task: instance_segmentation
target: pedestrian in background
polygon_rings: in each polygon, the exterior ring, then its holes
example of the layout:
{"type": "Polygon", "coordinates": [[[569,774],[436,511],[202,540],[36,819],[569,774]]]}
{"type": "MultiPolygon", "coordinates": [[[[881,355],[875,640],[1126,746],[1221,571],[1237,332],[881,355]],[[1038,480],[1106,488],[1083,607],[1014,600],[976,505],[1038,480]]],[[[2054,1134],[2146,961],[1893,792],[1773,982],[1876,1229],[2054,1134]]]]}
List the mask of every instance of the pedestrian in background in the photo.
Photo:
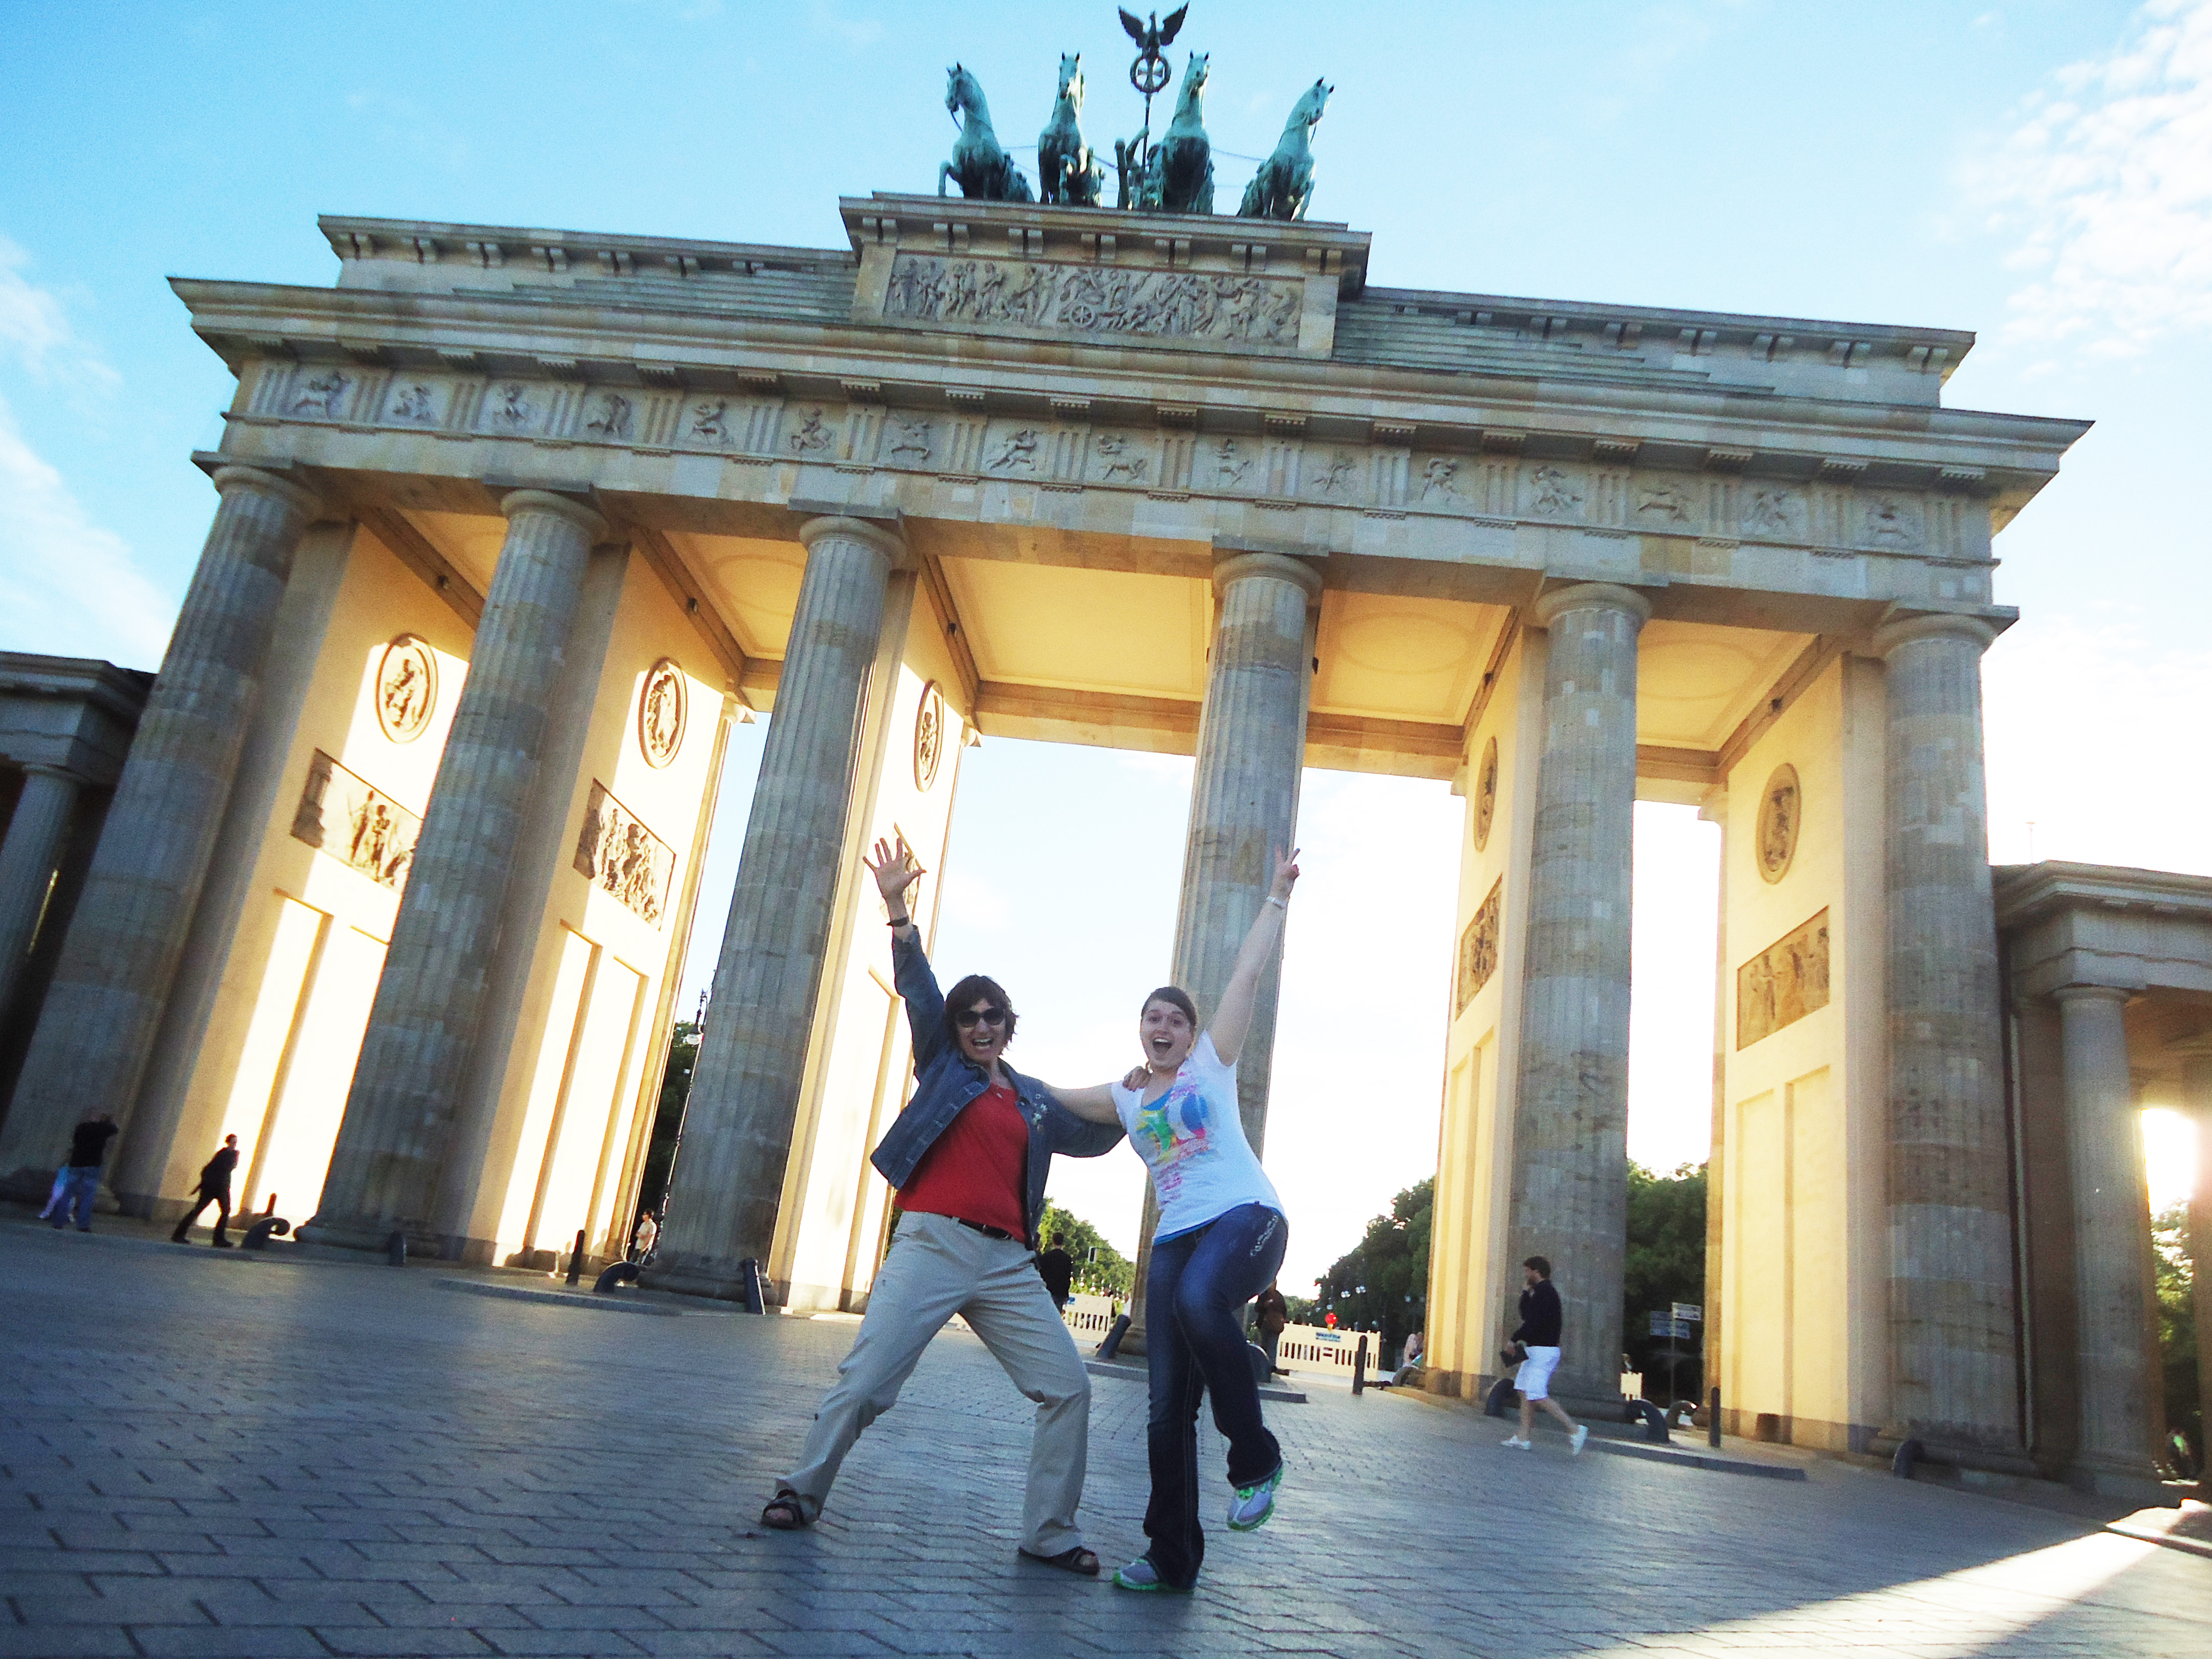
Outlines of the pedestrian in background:
{"type": "Polygon", "coordinates": [[[1276,1282],[1271,1282],[1255,1302],[1255,1323],[1262,1339],[1262,1346],[1267,1354],[1271,1376],[1283,1374],[1279,1361],[1279,1346],[1281,1335],[1289,1322],[1287,1304],[1276,1282]]]}
{"type": "Polygon", "coordinates": [[[203,1168],[196,1190],[197,1202],[179,1223],[172,1236],[173,1243],[186,1243],[188,1231],[210,1203],[218,1206],[212,1241],[213,1248],[232,1248],[226,1232],[231,1212],[231,1181],[239,1161],[238,1136],[231,1133],[203,1168]]]}
{"type": "Polygon", "coordinates": [[[1054,1234],[1048,1241],[1048,1248],[1036,1257],[1036,1268],[1056,1309],[1064,1310],[1072,1293],[1073,1262],[1060,1237],[1054,1234]]]}
{"type": "Polygon", "coordinates": [[[1548,1381],[1560,1362],[1563,1315],[1561,1299],[1551,1279],[1552,1266],[1546,1257],[1534,1255],[1524,1261],[1525,1288],[1519,1298],[1520,1325],[1511,1340],[1523,1346],[1525,1352],[1515,1381],[1522,1395],[1519,1431],[1502,1443],[1510,1449],[1531,1449],[1535,1408],[1540,1405],[1571,1432],[1571,1451],[1578,1455],[1588,1438],[1588,1428],[1577,1423],[1548,1394],[1548,1381]]]}
{"type": "Polygon", "coordinates": [[[79,1123],[73,1131],[70,1156],[43,1215],[57,1231],[64,1228],[73,1208],[77,1231],[88,1232],[106,1149],[120,1129],[110,1115],[103,1113],[79,1123]]]}

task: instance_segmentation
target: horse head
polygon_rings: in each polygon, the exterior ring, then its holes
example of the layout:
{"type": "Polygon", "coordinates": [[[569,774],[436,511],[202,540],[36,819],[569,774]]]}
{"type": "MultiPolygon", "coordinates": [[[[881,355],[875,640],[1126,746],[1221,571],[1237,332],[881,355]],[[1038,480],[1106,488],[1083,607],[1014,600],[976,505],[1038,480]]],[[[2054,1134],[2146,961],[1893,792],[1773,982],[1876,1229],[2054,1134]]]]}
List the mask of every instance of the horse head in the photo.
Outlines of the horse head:
{"type": "Polygon", "coordinates": [[[1085,93],[1085,82],[1079,65],[1079,54],[1063,54],[1060,62],[1059,78],[1059,97],[1079,112],[1083,106],[1085,93]]]}
{"type": "Polygon", "coordinates": [[[1334,88],[1318,77],[1315,83],[1302,94],[1294,106],[1285,128],[1302,125],[1310,130],[1322,118],[1327,100],[1334,88]]]}
{"type": "Polygon", "coordinates": [[[975,77],[958,63],[948,68],[945,105],[949,113],[957,116],[963,106],[973,106],[980,99],[980,88],[975,77]]]}
{"type": "Polygon", "coordinates": [[[1194,52],[1190,56],[1182,89],[1182,101],[1187,104],[1194,103],[1203,90],[1206,81],[1209,54],[1194,52]]]}

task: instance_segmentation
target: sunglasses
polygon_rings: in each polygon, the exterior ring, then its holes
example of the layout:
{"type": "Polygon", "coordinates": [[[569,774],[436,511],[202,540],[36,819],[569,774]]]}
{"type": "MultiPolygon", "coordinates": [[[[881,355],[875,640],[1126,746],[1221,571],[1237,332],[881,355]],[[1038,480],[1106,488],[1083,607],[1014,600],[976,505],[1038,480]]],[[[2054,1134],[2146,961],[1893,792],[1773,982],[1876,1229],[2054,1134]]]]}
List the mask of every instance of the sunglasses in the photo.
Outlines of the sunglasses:
{"type": "Polygon", "coordinates": [[[970,1009],[957,1012],[953,1017],[955,1024],[961,1030],[969,1030],[980,1023],[1003,1027],[1007,1018],[1003,1009],[970,1009]]]}

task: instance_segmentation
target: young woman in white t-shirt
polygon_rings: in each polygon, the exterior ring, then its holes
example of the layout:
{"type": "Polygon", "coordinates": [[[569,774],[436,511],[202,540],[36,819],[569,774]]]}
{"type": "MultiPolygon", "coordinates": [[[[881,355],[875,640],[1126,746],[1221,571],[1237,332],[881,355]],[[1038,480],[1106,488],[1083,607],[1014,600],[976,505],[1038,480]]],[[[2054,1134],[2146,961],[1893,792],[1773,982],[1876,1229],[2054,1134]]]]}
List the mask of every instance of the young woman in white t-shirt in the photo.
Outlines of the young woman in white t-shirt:
{"type": "Polygon", "coordinates": [[[1279,948],[1288,900],[1299,874],[1296,851],[1276,865],[1272,887],[1244,941],[1210,1024],[1201,1032],[1189,994],[1171,985],[1151,993],[1140,1010],[1139,1036],[1144,1062],[1120,1084],[1055,1092],[1070,1111],[1100,1122],[1118,1119],[1150,1170],[1161,1208],[1147,1275],[1148,1449],[1152,1488],[1144,1528],[1152,1544],[1143,1557],[1114,1573],[1115,1584],[1131,1590],[1191,1590],[1203,1562],[1195,1422],[1201,1392],[1211,1393],[1216,1425],[1229,1444],[1230,1528],[1249,1532],[1269,1520],[1284,1468],[1279,1443],[1265,1426],[1241,1313],[1276,1278],[1288,1232],[1279,1199],[1246,1139],[1239,1108],[1236,1066],[1252,1021],[1260,976],[1279,948]]]}

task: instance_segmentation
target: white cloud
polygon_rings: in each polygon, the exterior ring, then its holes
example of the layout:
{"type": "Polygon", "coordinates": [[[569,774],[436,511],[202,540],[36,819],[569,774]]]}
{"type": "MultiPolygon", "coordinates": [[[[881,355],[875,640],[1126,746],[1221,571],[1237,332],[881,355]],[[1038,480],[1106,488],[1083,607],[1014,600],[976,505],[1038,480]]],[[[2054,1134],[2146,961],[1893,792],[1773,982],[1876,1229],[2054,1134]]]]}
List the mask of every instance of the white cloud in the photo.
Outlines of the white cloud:
{"type": "MultiPolygon", "coordinates": [[[[42,653],[107,657],[137,667],[157,663],[174,617],[174,599],[144,576],[126,542],[89,516],[56,469],[36,453],[23,436],[9,404],[0,397],[0,646],[42,653]]],[[[0,357],[41,386],[64,382],[76,392],[103,394],[120,379],[76,335],[59,298],[24,277],[28,256],[20,246],[0,236],[0,357]]]]}
{"type": "Polygon", "coordinates": [[[2095,355],[2134,356],[2163,335],[2212,328],[2212,0],[2153,0],[2132,18],[2125,37],[2108,54],[2064,68],[2024,106],[2015,130],[1967,168],[1966,188],[1985,208],[1992,227],[2016,241],[2009,263],[2028,275],[1996,339],[2030,350],[2074,341],[2095,355]]]}

